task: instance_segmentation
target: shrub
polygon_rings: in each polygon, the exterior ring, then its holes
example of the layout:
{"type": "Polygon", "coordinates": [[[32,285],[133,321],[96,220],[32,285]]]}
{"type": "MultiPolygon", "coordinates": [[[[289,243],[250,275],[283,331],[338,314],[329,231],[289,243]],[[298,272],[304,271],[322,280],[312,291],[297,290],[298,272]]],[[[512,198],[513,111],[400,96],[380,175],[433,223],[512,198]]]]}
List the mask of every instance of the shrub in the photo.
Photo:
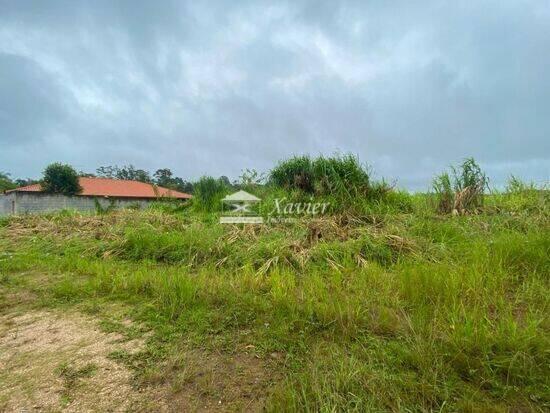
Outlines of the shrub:
{"type": "Polygon", "coordinates": [[[297,189],[305,192],[312,193],[313,191],[313,168],[311,159],[307,156],[297,156],[281,162],[270,172],[269,180],[273,185],[290,190],[297,189]]]}
{"type": "Polygon", "coordinates": [[[484,192],[488,184],[488,179],[479,166],[473,158],[466,158],[458,168],[451,166],[452,176],[445,172],[434,179],[433,186],[435,192],[438,200],[438,211],[444,213],[460,213],[473,212],[483,205],[483,200],[484,192]]]}
{"type": "Polygon", "coordinates": [[[41,182],[41,186],[44,192],[62,194],[70,196],[80,193],[82,189],[79,184],[79,178],[77,173],[74,168],[67,164],[57,163],[51,163],[44,171],[44,175],[41,182]]]}
{"type": "Polygon", "coordinates": [[[369,191],[369,177],[367,172],[360,163],[357,158],[351,155],[332,157],[327,158],[321,157],[314,160],[313,164],[314,176],[314,183],[316,192],[324,195],[335,194],[341,198],[345,198],[354,197],[360,195],[367,195],[369,191]]]}
{"type": "Polygon", "coordinates": [[[469,187],[476,189],[478,193],[482,194],[488,183],[488,179],[481,169],[481,167],[477,164],[473,158],[466,158],[458,168],[452,167],[454,179],[454,188],[457,193],[469,187]]]}
{"type": "Polygon", "coordinates": [[[196,209],[208,212],[212,212],[220,209],[221,205],[221,200],[228,191],[227,185],[221,180],[208,176],[204,176],[198,180],[194,185],[194,193],[193,204],[196,209]]]}
{"type": "Polygon", "coordinates": [[[357,158],[351,155],[323,157],[312,159],[308,156],[297,156],[281,162],[270,172],[269,182],[274,185],[289,190],[298,190],[310,194],[325,196],[335,196],[340,199],[348,199],[360,195],[367,195],[370,189],[368,172],[360,163],[357,158]]]}

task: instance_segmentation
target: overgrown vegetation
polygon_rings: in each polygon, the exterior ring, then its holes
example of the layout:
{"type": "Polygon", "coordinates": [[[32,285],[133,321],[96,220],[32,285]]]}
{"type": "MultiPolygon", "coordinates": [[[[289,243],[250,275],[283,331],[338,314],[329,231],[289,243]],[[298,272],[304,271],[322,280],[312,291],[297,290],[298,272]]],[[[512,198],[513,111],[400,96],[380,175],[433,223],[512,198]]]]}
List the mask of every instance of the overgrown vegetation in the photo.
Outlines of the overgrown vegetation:
{"type": "Polygon", "coordinates": [[[368,173],[356,157],[349,155],[344,156],[322,157],[312,159],[308,156],[297,156],[281,162],[270,172],[269,180],[274,185],[289,190],[299,190],[309,194],[322,195],[335,195],[343,200],[361,196],[367,196],[371,188],[368,173]]]}
{"type": "Polygon", "coordinates": [[[226,183],[222,180],[207,176],[202,176],[194,185],[194,192],[193,205],[197,211],[211,212],[219,210],[221,206],[221,200],[226,193],[230,190],[226,183]]]}
{"type": "Polygon", "coordinates": [[[107,206],[103,206],[97,198],[94,198],[94,203],[96,214],[100,215],[109,213],[109,212],[113,211],[116,207],[116,202],[114,199],[110,199],[108,204],[107,206]]]}
{"type": "MultiPolygon", "coordinates": [[[[38,305],[93,308],[114,302],[126,304],[133,319],[152,331],[144,351],[115,358],[133,367],[139,387],[169,382],[175,402],[190,381],[209,390],[219,377],[210,377],[205,385],[199,373],[189,374],[189,350],[218,354],[237,360],[242,354],[253,354],[272,384],[264,402],[265,411],[467,411],[472,412],[547,411],[550,407],[550,278],[550,191],[512,178],[505,192],[486,193],[486,177],[472,160],[439,179],[438,212],[431,195],[411,195],[374,182],[355,159],[337,158],[296,158],[277,167],[264,187],[255,174],[248,187],[269,204],[273,198],[350,200],[327,215],[261,225],[219,225],[215,212],[229,185],[215,178],[204,178],[197,184],[193,206],[159,204],[142,211],[119,210],[90,215],[68,212],[36,216],[12,216],[0,224],[0,292],[30,291],[38,296],[38,305]],[[456,207],[457,195],[468,188],[476,188],[457,217],[449,213],[456,207]],[[448,193],[448,207],[441,208],[443,194],[448,193]],[[314,169],[330,171],[328,178],[314,169]],[[346,190],[337,189],[345,181],[346,190]]],[[[78,376],[80,372],[65,369],[62,377],[78,376]]],[[[235,377],[247,377],[247,365],[235,377]]],[[[205,390],[196,397],[212,398],[205,390]]]]}

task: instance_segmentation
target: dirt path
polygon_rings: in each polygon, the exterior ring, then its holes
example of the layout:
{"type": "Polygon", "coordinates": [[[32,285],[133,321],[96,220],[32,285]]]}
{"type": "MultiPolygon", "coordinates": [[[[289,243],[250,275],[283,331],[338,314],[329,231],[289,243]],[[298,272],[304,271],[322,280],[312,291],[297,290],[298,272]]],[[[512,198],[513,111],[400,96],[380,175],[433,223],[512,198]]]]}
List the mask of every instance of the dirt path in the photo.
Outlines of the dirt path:
{"type": "Polygon", "coordinates": [[[9,310],[0,316],[0,412],[114,412],[141,411],[168,412],[172,411],[207,412],[243,411],[252,412],[262,411],[265,399],[273,382],[274,374],[264,362],[245,349],[238,354],[207,353],[199,350],[183,350],[167,360],[160,370],[148,380],[149,384],[137,386],[133,371],[113,355],[138,353],[146,347],[142,338],[129,341],[119,334],[102,331],[98,326],[98,320],[80,313],[57,310],[16,312],[9,310]]]}
{"type": "Polygon", "coordinates": [[[125,366],[110,359],[109,354],[116,351],[138,352],[143,343],[138,340],[124,341],[121,335],[99,331],[94,321],[80,314],[45,311],[34,311],[23,314],[0,315],[0,411],[63,411],[68,412],[150,410],[161,411],[166,410],[161,391],[137,389],[133,384],[132,373],[125,366]]]}

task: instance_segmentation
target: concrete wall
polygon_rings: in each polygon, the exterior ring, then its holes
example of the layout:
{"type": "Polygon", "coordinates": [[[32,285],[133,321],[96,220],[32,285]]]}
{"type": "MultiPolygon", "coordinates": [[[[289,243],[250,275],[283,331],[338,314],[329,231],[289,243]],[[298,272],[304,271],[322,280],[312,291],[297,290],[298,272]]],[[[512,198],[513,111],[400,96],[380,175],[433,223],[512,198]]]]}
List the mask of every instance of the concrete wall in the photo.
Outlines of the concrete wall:
{"type": "Polygon", "coordinates": [[[37,192],[18,192],[0,196],[0,215],[4,215],[12,213],[12,205],[11,201],[15,200],[15,214],[48,212],[66,209],[82,211],[96,211],[95,199],[97,199],[103,208],[108,208],[114,201],[115,207],[120,208],[138,206],[142,209],[154,201],[150,199],[134,198],[112,198],[81,196],[68,196],[56,194],[48,194],[37,192]]]}
{"type": "Polygon", "coordinates": [[[12,213],[12,210],[15,205],[15,201],[16,195],[15,193],[11,193],[7,194],[0,194],[0,216],[7,215],[12,213]]]}

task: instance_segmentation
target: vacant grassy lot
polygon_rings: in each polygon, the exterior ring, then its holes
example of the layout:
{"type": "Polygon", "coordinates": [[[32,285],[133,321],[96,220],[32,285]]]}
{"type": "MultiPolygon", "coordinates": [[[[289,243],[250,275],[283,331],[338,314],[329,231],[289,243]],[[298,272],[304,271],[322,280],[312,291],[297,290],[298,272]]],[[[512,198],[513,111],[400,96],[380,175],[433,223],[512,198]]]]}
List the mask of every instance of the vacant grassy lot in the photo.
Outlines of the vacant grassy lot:
{"type": "Polygon", "coordinates": [[[336,213],[331,216],[292,223],[242,227],[218,225],[216,213],[205,215],[189,211],[169,213],[158,210],[113,212],[95,216],[67,212],[45,216],[23,216],[0,220],[0,367],[0,408],[44,406],[75,411],[94,407],[94,388],[106,391],[101,403],[112,401],[112,409],[151,410],[294,411],[517,412],[550,411],[550,217],[547,191],[531,191],[519,194],[504,194],[488,198],[482,214],[461,216],[437,215],[423,196],[407,197],[398,208],[377,204],[361,213],[336,213]],[[79,354],[70,346],[55,350],[56,362],[47,362],[43,353],[22,350],[8,341],[18,327],[51,319],[56,327],[94,338],[100,348],[79,354]],[[38,400],[45,383],[29,380],[24,366],[41,362],[41,372],[60,388],[46,402],[38,400]],[[123,390],[123,397],[108,390],[115,385],[123,390]],[[21,399],[22,378],[27,396],[21,399]]]}

